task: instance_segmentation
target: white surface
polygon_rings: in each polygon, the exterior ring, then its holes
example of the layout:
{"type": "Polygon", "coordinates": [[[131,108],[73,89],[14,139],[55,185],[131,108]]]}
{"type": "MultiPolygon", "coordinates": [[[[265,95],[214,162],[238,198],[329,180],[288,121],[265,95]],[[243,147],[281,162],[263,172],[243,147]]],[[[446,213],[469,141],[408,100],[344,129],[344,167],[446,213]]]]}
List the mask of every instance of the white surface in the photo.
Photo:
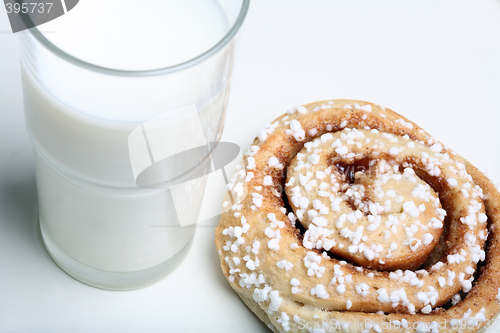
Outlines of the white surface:
{"type": "MultiPolygon", "coordinates": [[[[234,142],[246,149],[260,128],[293,105],[327,98],[358,98],[385,105],[411,119],[478,166],[485,166],[493,178],[500,179],[500,142],[496,123],[500,120],[500,2],[496,0],[482,1],[421,1],[412,3],[395,1],[355,1],[345,2],[331,1],[253,0],[238,47],[224,140],[234,142]]],[[[130,292],[109,292],[88,287],[67,276],[51,261],[40,240],[36,222],[36,198],[31,147],[24,128],[16,36],[9,32],[5,10],[0,10],[0,332],[265,332],[266,328],[246,308],[232,291],[221,273],[214,244],[214,220],[197,230],[192,250],[178,270],[154,286],[130,292]]]]}

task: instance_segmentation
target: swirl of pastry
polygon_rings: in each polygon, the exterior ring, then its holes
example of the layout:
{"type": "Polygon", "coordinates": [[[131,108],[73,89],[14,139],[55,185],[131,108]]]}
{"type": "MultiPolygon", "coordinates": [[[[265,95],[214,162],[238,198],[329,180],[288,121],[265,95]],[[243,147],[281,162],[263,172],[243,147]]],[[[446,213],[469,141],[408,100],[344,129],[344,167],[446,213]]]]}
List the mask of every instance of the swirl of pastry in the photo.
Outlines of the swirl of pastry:
{"type": "Polygon", "coordinates": [[[222,215],[216,234],[222,268],[231,285],[247,305],[276,332],[311,332],[314,328],[326,331],[341,328],[348,332],[435,332],[477,331],[498,311],[500,295],[500,258],[497,233],[500,226],[500,195],[492,182],[468,162],[445,147],[413,123],[396,113],[375,104],[360,101],[330,100],[293,108],[261,131],[229,185],[230,194],[223,205],[232,207],[222,215]]]}
{"type": "MultiPolygon", "coordinates": [[[[424,145],[410,139],[408,135],[400,137],[374,130],[360,130],[348,128],[332,134],[328,133],[307,143],[290,163],[286,192],[296,216],[307,229],[303,243],[306,248],[330,251],[334,254],[363,267],[388,270],[417,268],[422,264],[438,242],[442,231],[446,212],[441,206],[439,198],[431,186],[421,179],[418,174],[425,175],[436,189],[439,185],[438,180],[428,173],[437,174],[462,186],[468,180],[456,175],[452,164],[439,160],[432,165],[432,170],[427,170],[424,165],[425,161],[436,152],[424,145]]],[[[444,183],[443,187],[452,192],[458,197],[462,195],[455,184],[444,183]]]]}

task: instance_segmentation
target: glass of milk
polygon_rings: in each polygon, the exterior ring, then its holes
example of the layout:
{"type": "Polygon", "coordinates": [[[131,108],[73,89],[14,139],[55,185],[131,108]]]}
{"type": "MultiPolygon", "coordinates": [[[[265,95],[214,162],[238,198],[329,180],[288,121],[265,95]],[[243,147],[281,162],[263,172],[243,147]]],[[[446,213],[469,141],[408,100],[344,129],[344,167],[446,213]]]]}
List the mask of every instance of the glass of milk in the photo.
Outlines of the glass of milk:
{"type": "Polygon", "coordinates": [[[85,0],[61,17],[21,34],[21,56],[26,124],[34,148],[41,230],[46,247],[57,264],[70,275],[83,282],[100,288],[122,290],[138,288],[154,283],[172,271],[183,260],[189,248],[196,227],[180,223],[179,215],[197,215],[204,190],[203,174],[210,168],[210,151],[222,135],[233,63],[235,37],[244,20],[250,0],[105,0],[85,0]],[[161,161],[205,145],[206,149],[184,158],[162,166],[161,161]],[[160,178],[146,177],[148,184],[139,184],[138,180],[154,167],[162,174],[160,178]],[[177,186],[177,197],[173,197],[172,186],[177,186]]]}

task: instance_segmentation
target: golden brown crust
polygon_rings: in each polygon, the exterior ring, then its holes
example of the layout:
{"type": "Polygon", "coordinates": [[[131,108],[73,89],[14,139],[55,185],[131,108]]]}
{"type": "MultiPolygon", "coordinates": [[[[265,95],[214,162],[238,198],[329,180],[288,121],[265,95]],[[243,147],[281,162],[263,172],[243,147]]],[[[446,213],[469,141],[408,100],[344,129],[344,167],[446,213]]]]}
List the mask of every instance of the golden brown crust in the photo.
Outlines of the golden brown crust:
{"type": "MultiPolygon", "coordinates": [[[[267,324],[266,318],[276,327],[276,331],[306,332],[314,325],[347,324],[349,332],[361,332],[368,328],[358,325],[366,320],[393,324],[382,328],[386,332],[402,332],[395,324],[407,321],[409,332],[425,331],[425,325],[439,325],[439,332],[457,332],[456,327],[450,326],[450,320],[463,320],[472,324],[462,332],[474,332],[484,325],[498,310],[497,296],[500,285],[498,238],[500,223],[500,195],[491,181],[469,163],[448,149],[443,147],[415,124],[391,110],[363,101],[334,100],[316,102],[295,109],[280,117],[261,132],[245,158],[245,164],[232,181],[232,202],[227,198],[225,204],[233,207],[223,214],[216,232],[216,242],[221,259],[222,268],[231,285],[250,308],[267,324]],[[282,196],[286,178],[285,169],[305,144],[326,133],[340,131],[344,128],[373,129],[397,136],[400,141],[416,140],[419,154],[426,153],[432,158],[446,154],[453,162],[446,161],[437,167],[442,171],[462,173],[465,180],[446,181],[451,177],[441,179],[419,155],[409,165],[426,169],[426,173],[419,174],[420,178],[432,183],[445,210],[450,230],[446,254],[453,256],[440,259],[442,263],[417,274],[382,272],[355,266],[321,254],[321,249],[306,247],[291,221],[282,196]],[[477,280],[473,280],[475,265],[480,259],[486,236],[483,210],[488,217],[489,238],[485,264],[477,280]],[[469,291],[463,300],[445,310],[440,307],[461,290],[469,291]],[[485,195],[485,199],[480,201],[481,191],[473,185],[477,184],[485,195]],[[375,314],[378,309],[390,314],[375,314]],[[471,204],[465,197],[478,201],[471,204]],[[468,175],[460,169],[463,163],[468,175]]],[[[376,325],[369,329],[376,331],[380,328],[376,325]]],[[[438,241],[434,236],[432,246],[438,241]]]]}

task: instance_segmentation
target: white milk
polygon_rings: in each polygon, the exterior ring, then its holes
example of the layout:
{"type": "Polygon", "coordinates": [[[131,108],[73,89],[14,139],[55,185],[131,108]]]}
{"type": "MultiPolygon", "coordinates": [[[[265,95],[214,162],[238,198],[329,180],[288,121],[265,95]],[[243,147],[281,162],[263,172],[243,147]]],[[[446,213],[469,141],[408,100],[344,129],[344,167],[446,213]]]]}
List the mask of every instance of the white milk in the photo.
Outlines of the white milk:
{"type": "MultiPolygon", "coordinates": [[[[228,21],[222,8],[216,0],[90,0],[81,1],[74,9],[57,19],[40,26],[46,38],[62,50],[84,61],[103,67],[124,70],[151,70],[177,65],[200,55],[215,45],[222,39],[229,29],[228,21]]],[[[166,92],[179,87],[161,87],[161,80],[146,87],[154,91],[138,91],[136,83],[118,80],[112,83],[117,87],[112,91],[106,90],[107,79],[92,83],[98,87],[86,87],[88,83],[88,72],[70,71],[61,64],[60,59],[43,59],[47,62],[40,65],[42,84],[52,90],[56,96],[79,110],[99,117],[117,120],[144,120],[159,114],[159,107],[163,112],[166,104],[173,104],[174,108],[185,106],[171,99],[177,96],[166,92]],[[141,110],[118,101],[126,94],[131,94],[137,97],[137,102],[147,105],[141,110]],[[159,101],[157,95],[161,91],[169,97],[159,101]],[[81,88],[86,92],[91,92],[90,99],[88,94],[82,93],[81,88]],[[156,95],[156,101],[147,100],[156,95]],[[97,106],[95,100],[100,101],[97,106]]],[[[191,91],[197,91],[197,82],[188,82],[193,86],[191,91]]],[[[183,82],[176,82],[178,86],[183,82]]]]}
{"type": "MultiPolygon", "coordinates": [[[[192,236],[195,228],[181,228],[177,222],[170,191],[138,188],[132,171],[127,142],[129,133],[153,117],[190,105],[196,105],[207,141],[218,141],[222,132],[232,64],[233,42],[216,54],[199,64],[171,74],[147,76],[126,76],[95,72],[63,60],[44,48],[32,35],[24,34],[21,41],[26,123],[35,148],[36,172],[39,195],[41,225],[44,235],[68,256],[85,265],[108,272],[134,272],[160,265],[183,248],[192,236]]],[[[84,0],[66,15],[39,27],[49,41],[68,54],[94,65],[121,70],[151,70],[176,65],[200,55],[218,43],[229,30],[229,23],[223,10],[216,0],[169,0],[153,1],[105,0],[84,0]]],[[[172,177],[185,177],[197,163],[175,171],[172,177]]],[[[165,145],[172,144],[190,146],[177,138],[166,140],[165,145]]],[[[171,126],[180,126],[182,114],[172,118],[171,126]]],[[[204,191],[201,183],[199,193],[193,193],[192,200],[195,204],[204,191]]]]}
{"type": "Polygon", "coordinates": [[[229,25],[223,9],[216,0],[105,0],[86,0],[80,2],[77,7],[62,17],[40,26],[46,37],[59,48],[85,61],[104,67],[125,70],[148,70],[172,66],[194,58],[216,45],[228,31],[229,25]]]}

